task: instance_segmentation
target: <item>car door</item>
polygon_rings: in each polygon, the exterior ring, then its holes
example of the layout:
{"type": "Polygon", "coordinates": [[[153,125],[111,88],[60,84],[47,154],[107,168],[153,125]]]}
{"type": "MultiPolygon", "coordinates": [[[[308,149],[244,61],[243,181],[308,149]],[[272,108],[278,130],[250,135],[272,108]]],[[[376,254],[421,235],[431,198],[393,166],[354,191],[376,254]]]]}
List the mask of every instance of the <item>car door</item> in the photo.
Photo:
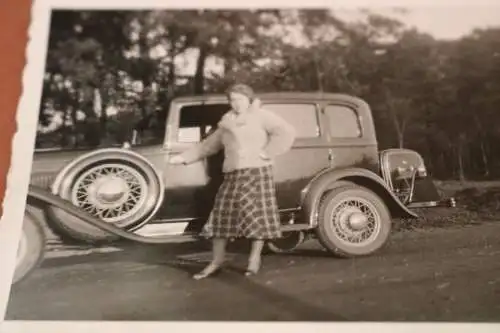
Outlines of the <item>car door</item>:
{"type": "MultiPolygon", "coordinates": [[[[161,213],[163,219],[180,219],[189,220],[206,216],[210,211],[215,193],[222,178],[222,164],[223,158],[222,151],[215,155],[188,165],[171,165],[165,162],[163,170],[165,187],[166,187],[164,204],[161,213]]],[[[171,157],[182,153],[192,148],[207,136],[216,126],[221,117],[229,108],[228,103],[223,101],[207,102],[194,102],[174,103],[168,121],[165,154],[171,157]]]]}
{"type": "Polygon", "coordinates": [[[308,100],[299,101],[295,100],[270,100],[263,100],[263,107],[275,113],[290,123],[296,129],[296,138],[292,148],[290,151],[276,158],[274,167],[275,173],[275,180],[277,192],[277,198],[280,209],[290,209],[298,207],[300,195],[301,191],[317,173],[329,166],[329,145],[325,131],[320,120],[319,107],[318,103],[308,100]]]}
{"type": "Polygon", "coordinates": [[[327,129],[330,145],[330,150],[332,158],[331,164],[332,168],[337,168],[360,167],[378,173],[378,161],[377,142],[373,130],[372,120],[365,106],[350,102],[339,98],[325,101],[322,105],[322,113],[324,125],[327,129]]]}

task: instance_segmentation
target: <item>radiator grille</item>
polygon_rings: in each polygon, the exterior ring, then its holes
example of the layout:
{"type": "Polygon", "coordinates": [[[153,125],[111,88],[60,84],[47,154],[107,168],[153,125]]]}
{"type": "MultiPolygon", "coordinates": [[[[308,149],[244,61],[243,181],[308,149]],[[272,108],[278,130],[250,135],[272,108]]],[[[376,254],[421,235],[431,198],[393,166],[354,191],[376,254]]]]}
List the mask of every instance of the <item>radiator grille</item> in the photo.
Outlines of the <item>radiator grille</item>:
{"type": "Polygon", "coordinates": [[[52,173],[48,174],[35,174],[31,176],[31,179],[30,184],[33,185],[48,189],[52,183],[56,175],[55,173],[52,173]]]}

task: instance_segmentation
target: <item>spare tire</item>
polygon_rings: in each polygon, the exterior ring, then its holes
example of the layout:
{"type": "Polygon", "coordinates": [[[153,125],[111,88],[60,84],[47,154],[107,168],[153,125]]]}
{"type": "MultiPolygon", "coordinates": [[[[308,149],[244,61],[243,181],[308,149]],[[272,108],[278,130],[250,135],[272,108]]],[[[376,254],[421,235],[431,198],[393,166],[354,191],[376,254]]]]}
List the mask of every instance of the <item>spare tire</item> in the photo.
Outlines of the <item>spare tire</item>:
{"type": "MultiPolygon", "coordinates": [[[[103,220],[127,231],[133,231],[140,228],[151,220],[161,206],[164,195],[164,187],[161,175],[157,172],[152,164],[143,157],[129,150],[112,148],[97,150],[81,156],[73,161],[59,172],[52,186],[52,192],[76,206],[103,220]]],[[[75,242],[95,243],[115,241],[118,237],[95,227],[54,206],[50,206],[45,211],[48,223],[53,231],[66,242],[75,242]]]]}
{"type": "Polygon", "coordinates": [[[282,238],[274,239],[267,242],[266,241],[267,249],[276,254],[283,254],[292,253],[296,249],[302,244],[303,244],[306,239],[306,235],[304,231],[285,231],[282,238]]]}
{"type": "Polygon", "coordinates": [[[21,236],[19,240],[16,262],[16,265],[14,274],[12,284],[18,284],[29,276],[40,264],[44,257],[46,237],[44,229],[38,220],[27,210],[25,211],[22,228],[21,236]]]}

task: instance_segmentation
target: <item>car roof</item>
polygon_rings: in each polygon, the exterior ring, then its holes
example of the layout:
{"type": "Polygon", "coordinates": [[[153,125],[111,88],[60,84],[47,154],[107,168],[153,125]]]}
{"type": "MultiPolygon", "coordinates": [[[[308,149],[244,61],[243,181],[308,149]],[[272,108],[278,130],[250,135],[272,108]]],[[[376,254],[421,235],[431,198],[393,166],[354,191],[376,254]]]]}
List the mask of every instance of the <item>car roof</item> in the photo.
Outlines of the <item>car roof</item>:
{"type": "MultiPolygon", "coordinates": [[[[256,93],[257,97],[263,101],[271,99],[283,99],[300,101],[298,100],[312,100],[316,101],[333,100],[340,100],[351,103],[357,104],[364,103],[364,101],[357,97],[348,94],[325,92],[314,92],[292,91],[288,91],[284,92],[276,92],[256,93]]],[[[194,95],[178,97],[173,100],[176,102],[207,102],[226,101],[227,99],[226,94],[206,94],[204,95],[194,95]]]]}

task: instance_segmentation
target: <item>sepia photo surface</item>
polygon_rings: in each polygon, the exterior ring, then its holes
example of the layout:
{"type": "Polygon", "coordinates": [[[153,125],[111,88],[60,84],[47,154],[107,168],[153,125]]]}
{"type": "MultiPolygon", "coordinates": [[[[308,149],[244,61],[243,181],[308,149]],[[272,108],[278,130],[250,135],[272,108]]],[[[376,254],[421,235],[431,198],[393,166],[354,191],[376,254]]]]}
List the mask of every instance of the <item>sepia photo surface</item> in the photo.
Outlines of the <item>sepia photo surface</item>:
{"type": "Polygon", "coordinates": [[[208,322],[251,323],[289,323],[289,329],[307,329],[303,323],[348,324],[409,323],[484,323],[479,329],[496,331],[500,320],[500,192],[498,111],[500,107],[500,17],[494,4],[461,4],[419,5],[402,3],[317,5],[256,3],[242,8],[191,2],[173,7],[158,2],[104,1],[100,3],[38,0],[34,2],[16,137],[2,221],[14,221],[1,229],[3,272],[1,290],[5,299],[5,328],[18,332],[32,323],[50,332],[55,321],[77,331],[98,323],[97,329],[137,330],[140,323],[169,324],[208,322]]]}

